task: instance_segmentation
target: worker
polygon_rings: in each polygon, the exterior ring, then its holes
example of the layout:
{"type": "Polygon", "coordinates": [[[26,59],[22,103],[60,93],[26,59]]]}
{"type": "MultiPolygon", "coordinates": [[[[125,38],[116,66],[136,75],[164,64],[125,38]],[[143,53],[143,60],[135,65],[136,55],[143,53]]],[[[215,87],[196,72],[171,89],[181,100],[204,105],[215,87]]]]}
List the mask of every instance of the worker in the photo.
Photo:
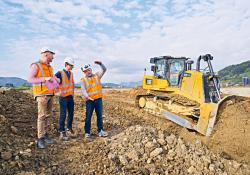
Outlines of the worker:
{"type": "Polygon", "coordinates": [[[59,86],[57,94],[59,95],[60,113],[59,124],[59,130],[60,134],[59,139],[62,140],[67,140],[71,138],[75,137],[74,131],[72,129],[72,125],[74,113],[74,80],[72,70],[74,66],[74,62],[73,58],[67,56],[64,60],[65,69],[56,73],[56,77],[60,79],[60,86],[59,86]],[[67,112],[68,112],[67,123],[67,128],[65,132],[65,121],[67,112]]]}
{"type": "Polygon", "coordinates": [[[55,77],[53,73],[53,70],[50,64],[53,60],[55,52],[51,49],[47,47],[45,47],[41,49],[41,57],[39,61],[31,64],[30,69],[30,73],[28,79],[29,82],[33,84],[33,93],[34,97],[37,102],[38,106],[37,132],[38,138],[37,143],[37,148],[42,149],[46,148],[46,145],[56,143],[51,139],[48,134],[48,121],[49,117],[52,117],[52,110],[54,91],[60,80],[55,77]]]}
{"type": "Polygon", "coordinates": [[[84,76],[81,80],[81,90],[84,97],[86,101],[86,109],[85,130],[85,138],[90,138],[91,124],[91,120],[94,108],[97,116],[97,123],[98,133],[99,137],[104,137],[108,136],[108,134],[103,128],[103,119],[102,115],[103,111],[103,105],[102,96],[103,98],[101,79],[105,72],[106,72],[106,68],[102,63],[101,61],[95,61],[95,64],[100,65],[102,70],[101,71],[94,74],[90,65],[89,63],[80,69],[84,72],[84,76]]]}

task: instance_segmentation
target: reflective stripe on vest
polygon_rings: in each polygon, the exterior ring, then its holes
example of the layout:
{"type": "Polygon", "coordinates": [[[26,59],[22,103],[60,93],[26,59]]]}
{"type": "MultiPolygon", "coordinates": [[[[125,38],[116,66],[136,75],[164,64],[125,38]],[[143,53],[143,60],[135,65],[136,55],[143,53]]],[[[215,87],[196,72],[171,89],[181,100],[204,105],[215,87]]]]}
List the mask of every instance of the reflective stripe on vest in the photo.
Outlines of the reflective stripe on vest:
{"type": "Polygon", "coordinates": [[[100,93],[102,93],[102,90],[98,90],[88,93],[88,95],[92,95],[100,93]]]}
{"type": "MultiPolygon", "coordinates": [[[[40,96],[53,95],[54,95],[54,91],[53,90],[49,90],[45,83],[36,83],[32,84],[32,85],[34,97],[40,96]]],[[[39,62],[37,62],[32,64],[38,65],[37,66],[38,68],[37,76],[35,77],[41,78],[48,77],[52,77],[53,75],[53,71],[51,66],[44,64],[43,64],[39,62]]]]}
{"type": "Polygon", "coordinates": [[[87,92],[89,96],[93,99],[95,99],[102,98],[103,94],[102,93],[102,87],[101,83],[99,79],[95,74],[93,77],[86,77],[82,78],[83,83],[85,86],[87,92]]]}
{"type": "Polygon", "coordinates": [[[73,73],[71,71],[70,78],[69,80],[67,75],[64,71],[60,71],[62,79],[62,82],[59,88],[59,89],[61,92],[61,96],[64,97],[68,96],[73,95],[74,89],[73,77],[73,73]]]}
{"type": "Polygon", "coordinates": [[[91,84],[86,86],[86,88],[88,88],[98,85],[98,83],[94,83],[96,84],[91,84]]]}
{"type": "Polygon", "coordinates": [[[45,77],[44,71],[40,62],[36,65],[38,65],[40,70],[42,74],[42,77],[45,77]]]}

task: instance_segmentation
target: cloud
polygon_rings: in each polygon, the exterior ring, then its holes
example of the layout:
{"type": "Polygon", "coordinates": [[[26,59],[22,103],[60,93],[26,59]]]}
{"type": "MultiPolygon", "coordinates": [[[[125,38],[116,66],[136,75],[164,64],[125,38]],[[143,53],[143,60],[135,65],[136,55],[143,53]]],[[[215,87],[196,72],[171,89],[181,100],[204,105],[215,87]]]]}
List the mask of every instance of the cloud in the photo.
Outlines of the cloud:
{"type": "Polygon", "coordinates": [[[98,3],[94,1],[82,3],[78,3],[70,1],[64,1],[60,2],[56,1],[21,1],[13,0],[11,5],[7,6],[5,2],[4,6],[8,8],[2,10],[7,10],[9,12],[6,16],[12,15],[16,19],[21,20],[20,16],[28,19],[29,20],[24,22],[26,22],[28,26],[32,27],[34,30],[38,30],[35,19],[39,19],[40,22],[45,24],[49,23],[51,25],[57,25],[58,29],[63,30],[68,27],[73,25],[77,29],[81,29],[90,23],[112,25],[112,20],[108,17],[107,17],[106,13],[102,8],[108,8],[115,4],[115,1],[102,1],[102,3],[98,3]],[[80,25],[76,24],[80,22],[80,25]],[[13,8],[13,3],[15,5],[13,8]]]}
{"type": "Polygon", "coordinates": [[[131,2],[124,3],[124,8],[127,9],[141,8],[141,7],[138,2],[139,1],[129,1],[131,2]]]}
{"type": "Polygon", "coordinates": [[[126,29],[130,28],[130,24],[124,23],[126,24],[121,25],[124,26],[122,27],[126,29]]]}
{"type": "MultiPolygon", "coordinates": [[[[82,1],[67,1],[63,2],[49,1],[40,1],[37,3],[34,1],[11,1],[19,6],[10,5],[0,1],[0,15],[5,9],[8,13],[0,16],[0,22],[5,24],[5,30],[17,25],[17,34],[7,33],[3,38],[0,46],[7,54],[0,56],[0,64],[9,66],[0,70],[0,74],[6,76],[19,76],[25,78],[27,77],[28,69],[30,63],[39,59],[39,51],[42,46],[47,45],[57,49],[56,57],[53,64],[55,70],[62,69],[64,56],[72,56],[76,58],[76,66],[74,71],[77,81],[82,75],[80,68],[85,63],[93,63],[95,59],[99,59],[104,62],[108,69],[107,73],[102,81],[107,82],[136,81],[141,80],[144,72],[144,68],[150,68],[149,59],[151,57],[166,55],[179,56],[185,56],[195,59],[202,54],[211,53],[214,57],[213,64],[216,71],[228,65],[237,63],[249,59],[250,52],[248,48],[250,44],[249,30],[250,26],[250,2],[246,0],[236,1],[237,0],[205,1],[166,1],[164,0],[140,2],[142,1],[99,1],[95,0],[86,2],[82,1]],[[13,17],[9,22],[8,17],[13,17]],[[8,58],[8,60],[2,58],[4,57],[8,58]]],[[[99,67],[94,64],[94,70],[98,71],[99,67]]],[[[2,24],[0,30],[4,30],[2,24]]]]}

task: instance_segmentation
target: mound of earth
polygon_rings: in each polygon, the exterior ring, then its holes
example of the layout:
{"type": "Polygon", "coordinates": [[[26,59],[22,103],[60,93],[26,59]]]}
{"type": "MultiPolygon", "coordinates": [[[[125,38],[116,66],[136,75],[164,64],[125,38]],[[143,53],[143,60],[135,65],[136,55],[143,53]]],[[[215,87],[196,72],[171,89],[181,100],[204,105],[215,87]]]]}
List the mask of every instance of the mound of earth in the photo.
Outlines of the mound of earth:
{"type": "MultiPolygon", "coordinates": [[[[2,88],[0,88],[0,147],[0,174],[15,174],[19,172],[26,171],[35,171],[39,169],[42,164],[46,164],[47,155],[38,155],[41,153],[36,151],[35,144],[37,133],[36,125],[37,119],[37,107],[36,103],[31,94],[18,91],[11,89],[7,90],[2,88]]],[[[51,132],[53,131],[51,128],[51,132]]]]}
{"type": "Polygon", "coordinates": [[[231,157],[240,161],[244,161],[250,164],[250,98],[237,97],[232,100],[228,101],[222,105],[222,107],[218,117],[218,121],[215,126],[213,134],[209,142],[209,146],[215,150],[219,152],[228,154],[231,157]]]}
{"type": "Polygon", "coordinates": [[[0,128],[0,132],[3,134],[2,137],[7,136],[5,137],[9,137],[9,134],[21,135],[26,136],[34,136],[33,133],[35,134],[35,123],[32,121],[36,120],[37,116],[37,110],[35,102],[30,95],[19,92],[13,89],[9,89],[11,90],[2,90],[0,93],[0,113],[1,117],[0,118],[1,126],[5,126],[0,128]]]}
{"type": "Polygon", "coordinates": [[[246,174],[250,173],[250,169],[246,166],[240,164],[235,161],[225,159],[213,153],[199,141],[193,144],[187,143],[184,140],[177,136],[151,127],[147,127],[139,125],[135,125],[128,128],[122,132],[107,139],[96,139],[93,141],[85,142],[85,144],[76,144],[64,152],[65,156],[64,157],[65,161],[70,162],[66,165],[68,170],[69,168],[72,174],[140,174],[144,174],[148,175],[152,174],[156,175],[161,174],[178,174],[182,175],[191,174],[216,174],[220,175],[233,174],[246,174]],[[72,154],[77,152],[79,154],[72,154]]]}
{"type": "Polygon", "coordinates": [[[8,90],[1,89],[0,96],[0,150],[1,155],[0,160],[0,174],[12,174],[18,170],[27,167],[31,166],[32,163],[29,161],[24,162],[25,158],[31,156],[32,152],[31,148],[35,144],[34,139],[36,135],[36,126],[37,110],[36,105],[31,95],[22,93],[12,89],[8,90]]]}

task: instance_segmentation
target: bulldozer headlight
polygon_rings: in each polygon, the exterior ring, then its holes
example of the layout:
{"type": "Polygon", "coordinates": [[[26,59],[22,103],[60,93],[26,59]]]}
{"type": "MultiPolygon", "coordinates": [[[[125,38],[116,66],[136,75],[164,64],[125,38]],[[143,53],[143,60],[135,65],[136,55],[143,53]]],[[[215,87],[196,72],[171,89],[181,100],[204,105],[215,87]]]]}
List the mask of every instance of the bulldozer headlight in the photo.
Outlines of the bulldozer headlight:
{"type": "Polygon", "coordinates": [[[184,73],[183,76],[186,77],[191,77],[191,74],[189,73],[184,73]]]}

